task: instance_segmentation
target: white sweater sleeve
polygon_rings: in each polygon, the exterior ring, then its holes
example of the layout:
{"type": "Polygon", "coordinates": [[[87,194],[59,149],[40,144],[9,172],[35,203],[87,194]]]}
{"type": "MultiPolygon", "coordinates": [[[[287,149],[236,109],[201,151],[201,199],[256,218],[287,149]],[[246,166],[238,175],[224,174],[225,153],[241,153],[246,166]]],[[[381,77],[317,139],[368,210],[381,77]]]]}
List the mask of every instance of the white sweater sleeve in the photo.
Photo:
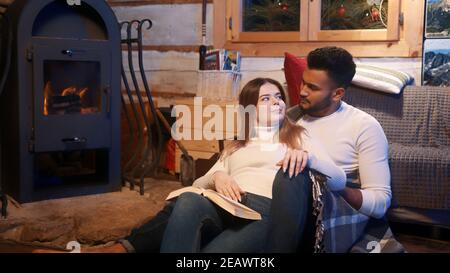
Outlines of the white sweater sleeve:
{"type": "Polygon", "coordinates": [[[316,170],[328,176],[327,184],[331,191],[339,191],[344,189],[346,185],[346,175],[343,169],[336,165],[327,152],[322,146],[319,142],[313,139],[306,134],[302,138],[303,144],[303,149],[307,151],[309,156],[308,167],[316,170]]]}
{"type": "Polygon", "coordinates": [[[207,189],[215,189],[213,180],[212,178],[214,174],[218,171],[223,171],[227,173],[228,174],[230,174],[228,167],[228,160],[229,156],[226,157],[222,159],[220,157],[219,159],[207,173],[201,177],[197,178],[193,183],[193,187],[194,186],[207,189]]]}
{"type": "Polygon", "coordinates": [[[375,218],[382,218],[386,212],[390,205],[391,199],[390,172],[388,162],[388,143],[382,127],[373,117],[365,122],[357,141],[357,148],[359,157],[358,161],[361,186],[362,199],[362,207],[358,210],[362,213],[375,218]]]}

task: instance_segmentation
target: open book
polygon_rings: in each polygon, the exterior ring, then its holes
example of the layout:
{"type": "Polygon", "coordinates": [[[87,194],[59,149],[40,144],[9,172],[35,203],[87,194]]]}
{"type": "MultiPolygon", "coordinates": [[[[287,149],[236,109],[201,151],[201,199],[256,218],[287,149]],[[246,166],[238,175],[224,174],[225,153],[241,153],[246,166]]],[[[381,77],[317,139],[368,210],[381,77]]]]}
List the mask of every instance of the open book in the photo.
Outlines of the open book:
{"type": "Polygon", "coordinates": [[[170,200],[175,198],[185,192],[191,192],[196,193],[202,195],[210,200],[228,212],[237,217],[254,220],[261,220],[261,215],[256,211],[217,192],[213,190],[200,188],[192,186],[188,186],[190,187],[185,187],[178,190],[173,191],[167,196],[166,200],[170,200]]]}

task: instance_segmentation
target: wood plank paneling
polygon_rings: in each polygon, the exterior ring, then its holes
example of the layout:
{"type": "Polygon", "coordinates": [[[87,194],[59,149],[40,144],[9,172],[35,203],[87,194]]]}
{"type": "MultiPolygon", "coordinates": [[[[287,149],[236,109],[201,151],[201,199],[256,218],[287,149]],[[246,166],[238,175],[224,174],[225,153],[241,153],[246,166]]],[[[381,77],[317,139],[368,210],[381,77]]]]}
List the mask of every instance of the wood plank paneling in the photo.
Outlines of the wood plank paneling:
{"type": "MultiPolygon", "coordinates": [[[[198,52],[199,49],[199,45],[144,45],[143,48],[144,51],[151,51],[166,52],[170,51],[183,52],[198,52]]],[[[123,50],[127,50],[127,46],[123,44],[122,49],[123,50]]],[[[137,46],[133,46],[133,50],[137,50],[137,46]]]]}
{"type": "MultiPolygon", "coordinates": [[[[193,48],[192,45],[200,45],[202,41],[201,34],[201,4],[183,4],[181,5],[154,5],[132,6],[115,6],[113,9],[119,22],[126,21],[148,19],[152,20],[153,24],[152,28],[147,31],[143,31],[143,44],[146,46],[178,46],[185,51],[187,45],[190,52],[193,48]]],[[[213,5],[208,3],[207,14],[207,45],[212,45],[213,13],[213,5]]],[[[122,29],[122,37],[126,37],[126,28],[122,29]]],[[[133,30],[133,38],[138,35],[133,30]]]]}
{"type": "MultiPolygon", "coordinates": [[[[142,1],[128,0],[108,0],[107,2],[112,6],[133,6],[154,5],[160,5],[179,4],[199,4],[203,2],[203,0],[146,0],[142,1]]],[[[208,0],[208,3],[212,3],[214,1],[212,0],[208,0]]]]}
{"type": "MultiPolygon", "coordinates": [[[[150,18],[154,23],[153,27],[144,38],[144,65],[147,77],[155,95],[161,98],[160,105],[167,106],[173,103],[175,99],[185,96],[191,96],[196,93],[198,82],[197,70],[198,66],[198,46],[201,42],[201,0],[190,1],[186,0],[172,1],[141,1],[111,0],[110,2],[119,20],[150,18]]],[[[294,42],[282,47],[276,43],[242,43],[240,49],[245,56],[253,56],[243,58],[241,68],[242,74],[241,87],[254,77],[270,77],[284,83],[285,79],[282,71],[284,59],[281,55],[286,51],[299,56],[304,56],[311,50],[325,44],[310,42],[300,46],[294,42]]],[[[421,72],[421,61],[418,57],[421,53],[421,39],[409,51],[404,57],[415,57],[413,58],[389,58],[389,55],[402,54],[407,46],[406,42],[394,44],[372,43],[370,47],[365,46],[361,43],[335,43],[335,45],[344,46],[354,52],[367,56],[379,56],[382,52],[387,58],[356,58],[355,61],[373,65],[392,68],[407,72],[415,77],[416,82],[420,82],[421,72]]],[[[213,34],[222,33],[226,30],[226,16],[219,22],[213,19],[213,14],[225,13],[224,9],[229,1],[221,0],[214,0],[214,4],[208,4],[207,40],[209,45],[213,44],[213,34]]],[[[414,44],[413,37],[421,27],[423,20],[423,15],[418,9],[408,8],[405,12],[405,24],[401,33],[401,39],[408,40],[409,44],[414,44]]],[[[216,48],[224,47],[225,37],[214,41],[216,48]]],[[[407,0],[413,7],[423,0],[407,0]]],[[[132,57],[137,67],[137,54],[132,57]]],[[[127,64],[127,59],[124,50],[124,63],[127,64]]],[[[130,70],[125,67],[128,75],[130,70]]],[[[142,81],[138,75],[138,81],[142,81]]]]}

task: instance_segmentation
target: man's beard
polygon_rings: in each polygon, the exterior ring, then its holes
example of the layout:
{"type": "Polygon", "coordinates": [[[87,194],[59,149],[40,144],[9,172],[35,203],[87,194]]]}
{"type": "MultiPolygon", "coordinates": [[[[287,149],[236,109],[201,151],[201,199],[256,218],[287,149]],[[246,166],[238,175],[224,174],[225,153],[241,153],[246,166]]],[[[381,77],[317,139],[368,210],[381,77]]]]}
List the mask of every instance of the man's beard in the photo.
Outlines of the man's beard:
{"type": "MultiPolygon", "coordinates": [[[[329,107],[332,103],[332,98],[331,100],[332,94],[329,95],[329,96],[325,98],[321,101],[314,105],[308,108],[304,108],[302,104],[300,103],[299,102],[299,106],[302,110],[304,114],[313,114],[321,111],[329,107]]],[[[307,100],[309,105],[311,105],[311,104],[307,99],[303,99],[303,100],[307,100]]],[[[299,99],[302,100],[302,98],[299,99]]]]}

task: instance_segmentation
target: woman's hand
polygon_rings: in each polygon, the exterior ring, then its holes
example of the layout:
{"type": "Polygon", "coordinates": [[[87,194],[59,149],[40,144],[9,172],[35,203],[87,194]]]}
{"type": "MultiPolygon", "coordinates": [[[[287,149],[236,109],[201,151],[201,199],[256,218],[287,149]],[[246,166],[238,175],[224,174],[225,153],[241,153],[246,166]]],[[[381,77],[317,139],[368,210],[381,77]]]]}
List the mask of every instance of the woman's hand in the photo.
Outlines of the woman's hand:
{"type": "Polygon", "coordinates": [[[284,172],[286,172],[289,165],[289,176],[291,179],[293,175],[297,176],[299,173],[303,171],[306,166],[308,162],[308,152],[304,150],[298,149],[294,149],[288,148],[288,149],[283,160],[279,161],[276,166],[282,166],[284,172]]]}
{"type": "Polygon", "coordinates": [[[216,191],[232,199],[233,200],[240,202],[241,200],[241,194],[245,193],[237,184],[233,178],[229,175],[226,173],[222,171],[219,171],[215,172],[212,178],[215,186],[216,191]]]}

